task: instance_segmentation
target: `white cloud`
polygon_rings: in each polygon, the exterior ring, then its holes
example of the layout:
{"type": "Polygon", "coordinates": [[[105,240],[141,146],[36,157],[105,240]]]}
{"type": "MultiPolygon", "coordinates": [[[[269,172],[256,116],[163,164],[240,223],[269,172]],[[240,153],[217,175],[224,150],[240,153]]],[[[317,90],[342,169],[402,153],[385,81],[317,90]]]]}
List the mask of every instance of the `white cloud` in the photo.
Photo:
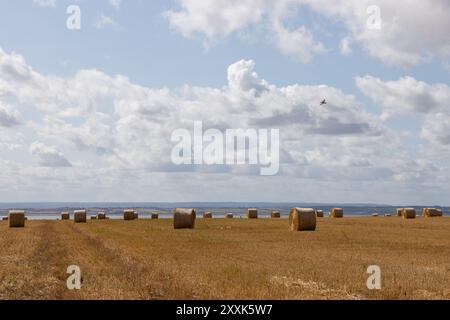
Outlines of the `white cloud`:
{"type": "MultiPolygon", "coordinates": [[[[30,197],[26,190],[31,190],[44,179],[67,186],[71,199],[103,200],[107,199],[142,200],[142,190],[158,187],[153,200],[168,201],[202,199],[206,196],[219,200],[230,193],[230,185],[240,186],[233,189],[234,200],[239,200],[244,186],[252,186],[253,193],[245,193],[248,201],[258,198],[262,192],[273,192],[274,200],[299,199],[282,185],[311,185],[310,194],[314,200],[314,190],[324,183],[331,194],[339,198],[341,188],[356,189],[364,181],[370,181],[369,185],[381,186],[387,183],[406,183],[419,177],[435,177],[436,171],[426,163],[426,154],[421,155],[417,161],[410,161],[417,156],[403,146],[399,135],[386,128],[378,117],[365,111],[356,98],[336,88],[324,85],[299,85],[277,86],[268,82],[254,71],[255,63],[251,60],[240,60],[228,67],[228,84],[222,88],[196,87],[186,85],[178,89],[150,88],[133,83],[124,76],[112,76],[97,70],[81,70],[72,77],[66,78],[44,75],[33,70],[19,54],[0,52],[0,86],[5,92],[10,104],[25,108],[36,108],[36,118],[17,128],[3,143],[28,146],[41,167],[31,166],[28,158],[0,162],[0,182],[19,175],[22,188],[9,196],[15,197],[30,197]],[[175,167],[170,160],[171,147],[170,137],[173,130],[181,128],[191,129],[195,120],[203,120],[205,128],[279,128],[281,133],[281,149],[282,161],[280,175],[264,184],[254,185],[255,173],[251,167],[234,168],[175,167]],[[60,173],[46,167],[70,166],[60,173]],[[197,185],[209,185],[209,190],[198,192],[197,185]],[[321,106],[320,101],[325,98],[329,103],[321,106]],[[126,190],[118,187],[125,184],[131,187],[126,190]],[[178,181],[186,181],[182,189],[178,181]],[[20,135],[24,138],[20,141],[16,139],[20,135]],[[70,155],[71,162],[64,155],[70,155]]],[[[56,195],[43,189],[41,194],[51,200],[56,195]]],[[[438,187],[446,188],[444,182],[438,187]]]]}
{"type": "Polygon", "coordinates": [[[275,22],[273,29],[275,37],[275,42],[277,47],[283,54],[292,58],[297,61],[304,63],[307,63],[311,61],[315,55],[325,53],[326,50],[323,44],[315,40],[312,33],[304,25],[292,31],[285,28],[280,22],[275,22]]]}
{"type": "Polygon", "coordinates": [[[171,28],[177,31],[186,37],[192,37],[196,34],[200,33],[205,35],[207,41],[211,42],[257,24],[263,24],[268,26],[271,36],[276,47],[284,54],[300,62],[310,62],[315,54],[323,53],[325,49],[323,45],[315,40],[311,32],[304,26],[299,27],[294,30],[287,29],[283,24],[283,19],[289,9],[286,2],[273,2],[265,0],[230,0],[211,1],[189,0],[178,0],[182,8],[178,11],[170,10],[163,14],[168,18],[171,28]]]}
{"type": "Polygon", "coordinates": [[[367,53],[389,65],[402,66],[409,66],[425,62],[435,57],[450,58],[450,38],[446,35],[450,27],[450,21],[445,18],[450,10],[450,4],[447,0],[424,1],[418,1],[402,0],[398,1],[382,0],[340,0],[336,1],[322,0],[306,0],[305,2],[317,12],[343,22],[349,33],[349,37],[360,44],[367,53]],[[366,23],[369,17],[366,9],[373,4],[381,9],[382,30],[371,30],[367,28],[366,23]]]}
{"type": "Polygon", "coordinates": [[[0,126],[7,127],[12,127],[21,124],[20,115],[19,113],[10,106],[3,104],[0,100],[0,126]]]}
{"type": "Polygon", "coordinates": [[[380,0],[292,0],[277,1],[259,0],[214,1],[192,0],[178,0],[181,7],[177,10],[171,10],[165,13],[171,27],[186,37],[191,37],[195,34],[204,34],[209,42],[234,33],[238,33],[253,26],[260,25],[267,29],[275,38],[275,44],[282,53],[299,58],[301,62],[310,61],[314,55],[323,53],[323,48],[303,20],[297,21],[300,25],[295,31],[288,31],[282,25],[289,13],[306,6],[318,14],[330,19],[331,22],[342,25],[348,33],[341,45],[341,53],[349,54],[349,42],[359,44],[365,52],[389,65],[398,66],[410,66],[429,61],[434,58],[448,60],[450,56],[450,39],[447,34],[450,29],[450,20],[446,18],[450,10],[450,3],[446,0],[420,1],[402,0],[398,1],[380,0]],[[377,5],[381,10],[382,30],[371,30],[367,28],[368,13],[367,8],[372,5],[377,5]]]}
{"type": "Polygon", "coordinates": [[[4,155],[6,153],[10,151],[16,151],[21,149],[22,147],[22,141],[20,141],[20,135],[15,134],[11,132],[11,131],[0,127],[0,150],[2,150],[2,154],[4,155]]]}
{"type": "Polygon", "coordinates": [[[37,73],[27,66],[23,58],[17,55],[4,53],[0,69],[7,70],[0,78],[8,80],[11,92],[20,103],[32,104],[46,115],[35,128],[43,138],[56,140],[80,151],[90,151],[108,157],[108,161],[143,168],[154,162],[163,162],[151,167],[162,168],[169,166],[170,145],[169,140],[171,130],[185,126],[189,128],[194,120],[204,120],[208,125],[223,128],[246,126],[260,126],[269,127],[273,125],[286,127],[286,134],[293,130],[301,134],[296,139],[300,139],[302,135],[380,135],[382,130],[376,118],[364,113],[353,97],[327,86],[300,86],[296,85],[279,88],[260,78],[254,70],[254,62],[250,60],[241,60],[228,67],[228,85],[225,89],[201,88],[185,86],[176,91],[165,89],[152,89],[133,84],[123,76],[112,77],[95,70],[81,70],[71,79],[46,77],[37,73]],[[106,99],[114,115],[101,112],[99,107],[106,99]],[[321,108],[318,104],[324,96],[330,98],[330,104],[321,108]],[[72,118],[80,118],[73,123],[72,118]],[[50,90],[39,90],[46,87],[50,90]]]}
{"type": "Polygon", "coordinates": [[[356,78],[356,83],[359,89],[367,96],[383,108],[383,117],[388,118],[394,116],[406,114],[419,113],[423,114],[445,110],[448,110],[448,102],[450,99],[450,87],[445,84],[429,84],[415,79],[411,77],[403,77],[395,81],[386,81],[370,76],[356,78]]]}
{"type": "Polygon", "coordinates": [[[255,90],[259,91],[267,87],[267,83],[259,78],[256,72],[253,71],[255,64],[252,60],[241,60],[229,66],[228,71],[228,84],[230,89],[235,90],[240,90],[244,91],[255,90]]]}
{"type": "Polygon", "coordinates": [[[51,139],[56,137],[69,143],[71,148],[75,147],[78,151],[92,151],[99,155],[106,154],[113,152],[114,140],[113,130],[112,129],[107,122],[109,117],[104,114],[100,113],[95,113],[86,117],[86,121],[80,125],[74,125],[54,117],[48,116],[43,119],[42,127],[40,127],[40,132],[43,137],[51,139]]]}
{"type": "MultiPolygon", "coordinates": [[[[408,116],[415,116],[421,123],[421,131],[418,133],[420,137],[429,143],[422,146],[423,152],[427,158],[436,163],[440,161],[448,161],[450,154],[450,110],[448,102],[450,101],[450,86],[441,83],[430,84],[417,80],[411,77],[404,77],[394,81],[386,81],[370,76],[356,78],[356,83],[360,90],[382,108],[383,112],[381,117],[385,119],[398,118],[408,116]]],[[[396,174],[396,179],[402,180],[409,178],[423,179],[422,175],[414,171],[407,173],[404,172],[396,174]]]]}
{"type": "Polygon", "coordinates": [[[30,147],[30,151],[32,155],[36,156],[39,160],[39,165],[45,167],[71,167],[71,164],[57,148],[53,146],[48,146],[44,144],[39,142],[34,142],[30,147]]]}
{"type": "Polygon", "coordinates": [[[179,0],[181,8],[179,11],[169,10],[163,14],[168,18],[171,27],[187,37],[191,37],[196,33],[204,33],[209,40],[213,40],[217,37],[222,37],[246,27],[250,25],[261,21],[265,10],[265,0],[226,0],[210,1],[188,0],[179,0]]]}
{"type": "Polygon", "coordinates": [[[435,146],[439,148],[443,146],[449,148],[450,148],[450,112],[446,113],[439,113],[427,115],[421,133],[421,137],[429,141],[435,146]]]}
{"type": "Polygon", "coordinates": [[[114,27],[118,25],[116,21],[112,18],[108,16],[107,16],[102,13],[98,18],[94,25],[97,29],[102,29],[110,27],[114,27]]]}

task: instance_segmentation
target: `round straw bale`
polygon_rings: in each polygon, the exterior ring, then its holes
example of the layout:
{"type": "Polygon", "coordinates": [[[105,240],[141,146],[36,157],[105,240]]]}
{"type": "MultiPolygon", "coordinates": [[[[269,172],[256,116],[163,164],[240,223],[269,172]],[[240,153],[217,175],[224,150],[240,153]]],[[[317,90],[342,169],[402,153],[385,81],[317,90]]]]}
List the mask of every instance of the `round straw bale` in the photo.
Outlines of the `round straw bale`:
{"type": "Polygon", "coordinates": [[[135,218],[135,210],[131,209],[125,209],[124,212],[124,220],[131,221],[129,220],[134,220],[135,218]]]}
{"type": "Polygon", "coordinates": [[[416,210],[413,208],[405,208],[403,209],[403,213],[402,215],[404,219],[415,219],[416,217],[416,210]]]}
{"type": "Polygon", "coordinates": [[[213,217],[211,212],[204,212],[203,217],[205,219],[211,219],[213,217]]]}
{"type": "Polygon", "coordinates": [[[342,208],[332,208],[329,214],[330,217],[335,218],[343,218],[344,214],[344,212],[342,208]]]}
{"type": "Polygon", "coordinates": [[[324,217],[324,213],[323,210],[316,210],[316,217],[323,218],[324,217]]]}
{"type": "Polygon", "coordinates": [[[97,219],[100,220],[106,220],[106,213],[104,212],[98,212],[97,215],[97,219]]]}
{"type": "Polygon", "coordinates": [[[70,220],[70,216],[69,212],[62,212],[61,215],[61,220],[70,220]]]}
{"type": "Polygon", "coordinates": [[[250,219],[257,219],[258,217],[258,210],[253,208],[251,209],[247,209],[247,218],[250,219]]]}
{"type": "Polygon", "coordinates": [[[8,217],[2,217],[2,221],[8,221],[8,217]]]}
{"type": "Polygon", "coordinates": [[[387,217],[391,217],[391,214],[389,213],[385,213],[385,215],[383,216],[387,217]]]}
{"type": "Polygon", "coordinates": [[[281,214],[280,211],[272,211],[271,214],[271,218],[281,218],[281,214]]]}
{"type": "Polygon", "coordinates": [[[134,219],[139,219],[139,215],[137,211],[135,211],[134,214],[134,219]]]}
{"type": "Polygon", "coordinates": [[[158,212],[152,212],[151,215],[151,219],[158,219],[159,217],[159,216],[158,212]]]}
{"type": "Polygon", "coordinates": [[[289,215],[289,223],[291,231],[314,231],[316,228],[316,213],[314,209],[310,208],[292,208],[289,215]]]}
{"type": "Polygon", "coordinates": [[[443,216],[443,212],[442,209],[438,209],[436,208],[430,212],[429,213],[429,217],[441,217],[443,216]]]}
{"type": "Polygon", "coordinates": [[[182,229],[187,228],[192,229],[195,227],[196,213],[195,209],[194,209],[177,208],[173,210],[174,218],[173,216],[174,229],[182,229]]]}
{"type": "Polygon", "coordinates": [[[229,219],[233,219],[234,218],[234,214],[232,213],[227,213],[225,216],[225,218],[229,219]]]}
{"type": "Polygon", "coordinates": [[[425,208],[423,209],[422,210],[422,215],[425,217],[439,217],[443,215],[442,212],[442,210],[434,208],[425,208]]]}
{"type": "Polygon", "coordinates": [[[396,211],[396,216],[401,217],[403,216],[403,212],[405,208],[397,208],[396,211]]]}
{"type": "Polygon", "coordinates": [[[372,217],[377,217],[380,215],[378,213],[374,213],[373,212],[372,217]]]}
{"type": "Polygon", "coordinates": [[[92,220],[98,220],[98,217],[94,215],[93,215],[89,218],[92,220]]]}
{"type": "Polygon", "coordinates": [[[75,223],[86,223],[87,221],[87,211],[85,210],[75,210],[74,213],[74,219],[75,223]]]}
{"type": "Polygon", "coordinates": [[[10,228],[20,228],[25,227],[25,211],[21,210],[13,210],[9,211],[8,219],[10,228]]]}

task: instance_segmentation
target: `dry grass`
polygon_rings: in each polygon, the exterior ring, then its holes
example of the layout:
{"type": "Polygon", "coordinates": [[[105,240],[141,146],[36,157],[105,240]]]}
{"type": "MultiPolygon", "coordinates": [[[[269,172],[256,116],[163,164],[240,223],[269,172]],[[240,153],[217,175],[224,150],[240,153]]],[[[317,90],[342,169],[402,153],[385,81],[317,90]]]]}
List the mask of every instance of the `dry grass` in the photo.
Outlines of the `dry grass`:
{"type": "Polygon", "coordinates": [[[7,222],[0,222],[0,299],[254,299],[450,299],[450,218],[445,218],[405,220],[398,218],[368,218],[319,219],[316,232],[289,232],[286,219],[217,219],[197,220],[196,229],[174,230],[171,220],[99,221],[90,221],[86,224],[76,224],[64,221],[29,221],[24,229],[9,229],[7,222]],[[66,290],[66,267],[73,264],[80,265],[83,276],[82,290],[77,291],[66,290]],[[371,291],[366,288],[367,267],[374,264],[379,265],[382,271],[382,290],[371,291]]]}

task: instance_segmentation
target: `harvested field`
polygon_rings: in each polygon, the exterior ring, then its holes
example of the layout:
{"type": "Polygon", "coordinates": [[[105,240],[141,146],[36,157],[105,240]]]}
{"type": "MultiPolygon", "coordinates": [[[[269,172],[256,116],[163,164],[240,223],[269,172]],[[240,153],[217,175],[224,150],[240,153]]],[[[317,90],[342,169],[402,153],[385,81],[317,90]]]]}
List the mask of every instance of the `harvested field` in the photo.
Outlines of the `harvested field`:
{"type": "Polygon", "coordinates": [[[7,221],[0,222],[0,299],[439,299],[450,299],[450,255],[446,254],[450,245],[450,217],[426,219],[420,217],[410,220],[395,218],[346,218],[340,219],[318,219],[316,232],[289,232],[287,219],[217,219],[197,220],[195,229],[174,230],[172,220],[137,220],[125,222],[120,220],[90,221],[84,224],[66,223],[62,221],[28,221],[25,228],[9,229],[7,221]],[[70,291],[66,287],[67,267],[74,264],[81,267],[83,279],[81,290],[70,291]],[[382,290],[369,290],[366,287],[368,265],[379,265],[382,272],[382,290]]]}

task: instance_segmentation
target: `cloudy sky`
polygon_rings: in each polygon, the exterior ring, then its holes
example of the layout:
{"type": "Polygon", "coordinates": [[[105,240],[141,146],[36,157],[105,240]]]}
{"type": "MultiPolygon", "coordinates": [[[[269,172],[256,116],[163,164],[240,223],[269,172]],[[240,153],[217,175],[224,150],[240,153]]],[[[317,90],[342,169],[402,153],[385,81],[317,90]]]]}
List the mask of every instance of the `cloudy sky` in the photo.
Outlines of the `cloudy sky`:
{"type": "Polygon", "coordinates": [[[446,0],[278,0],[186,0],[164,1],[122,0],[19,0],[0,3],[0,201],[283,201],[450,205],[450,19],[450,2],[446,0]],[[280,128],[280,170],[277,176],[260,176],[256,166],[175,166],[171,161],[171,132],[181,128],[189,129],[200,119],[206,128],[280,128]],[[75,4],[81,8],[81,30],[70,30],[66,27],[67,7],[75,4]],[[380,30],[367,27],[371,14],[366,11],[371,4],[379,7],[382,21],[380,30]],[[325,97],[328,105],[319,105],[325,97]]]}

